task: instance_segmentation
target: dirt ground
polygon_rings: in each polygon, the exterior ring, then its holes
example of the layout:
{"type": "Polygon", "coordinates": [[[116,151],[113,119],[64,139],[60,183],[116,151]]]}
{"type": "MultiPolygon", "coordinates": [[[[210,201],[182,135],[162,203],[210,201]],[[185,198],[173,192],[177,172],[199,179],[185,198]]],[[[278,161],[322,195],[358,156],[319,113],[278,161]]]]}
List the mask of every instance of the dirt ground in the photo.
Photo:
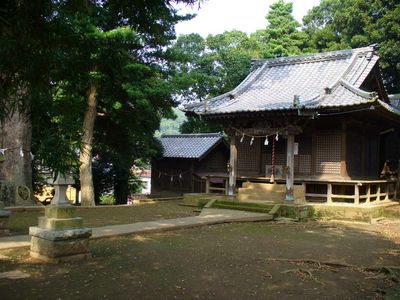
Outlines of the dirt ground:
{"type": "Polygon", "coordinates": [[[196,299],[400,299],[399,271],[400,259],[400,221],[385,221],[372,225],[325,222],[286,223],[272,222],[247,223],[216,225],[140,236],[136,235],[96,240],[91,241],[92,259],[82,263],[38,264],[30,261],[27,248],[0,251],[0,275],[7,271],[19,271],[28,278],[0,280],[0,299],[196,299]]]}

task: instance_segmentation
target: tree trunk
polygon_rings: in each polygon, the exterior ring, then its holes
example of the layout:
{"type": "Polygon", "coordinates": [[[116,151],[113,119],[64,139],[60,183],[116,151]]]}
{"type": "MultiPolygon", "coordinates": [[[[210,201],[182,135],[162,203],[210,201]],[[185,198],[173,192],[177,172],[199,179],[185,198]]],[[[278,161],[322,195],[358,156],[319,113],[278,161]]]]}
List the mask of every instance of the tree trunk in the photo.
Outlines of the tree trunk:
{"type": "Polygon", "coordinates": [[[114,184],[114,195],[116,200],[116,204],[127,204],[127,200],[129,195],[129,188],[128,184],[130,175],[130,169],[128,168],[120,168],[120,169],[116,171],[116,178],[114,184]]]}
{"type": "Polygon", "coordinates": [[[97,92],[98,86],[96,82],[91,82],[86,96],[87,98],[87,111],[85,112],[83,126],[83,134],[81,143],[80,160],[80,175],[81,197],[81,205],[86,206],[95,206],[95,199],[93,182],[92,173],[92,145],[93,141],[94,125],[96,117],[97,111],[97,92]]]}
{"type": "Polygon", "coordinates": [[[32,189],[32,178],[31,149],[32,127],[31,120],[28,113],[24,112],[19,112],[17,108],[15,111],[8,116],[0,126],[0,149],[3,149],[4,155],[0,154],[0,201],[4,202],[6,206],[30,206],[35,204],[32,189]]]}

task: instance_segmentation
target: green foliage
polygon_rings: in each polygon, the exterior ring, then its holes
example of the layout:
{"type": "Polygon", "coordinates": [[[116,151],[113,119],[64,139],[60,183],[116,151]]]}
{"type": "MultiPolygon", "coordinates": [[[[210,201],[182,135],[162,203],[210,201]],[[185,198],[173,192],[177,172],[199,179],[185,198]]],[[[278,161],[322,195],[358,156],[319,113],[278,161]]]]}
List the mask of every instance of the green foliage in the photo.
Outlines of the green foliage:
{"type": "MultiPolygon", "coordinates": [[[[175,37],[174,26],[178,21],[190,18],[190,16],[178,16],[170,0],[98,1],[23,1],[4,0],[0,12],[0,55],[8,58],[0,60],[0,68],[2,73],[0,89],[0,121],[13,109],[26,109],[32,117],[33,129],[33,150],[39,163],[57,171],[64,172],[78,166],[77,155],[83,130],[82,126],[83,114],[87,108],[85,103],[88,90],[94,83],[98,88],[97,97],[99,102],[96,108],[100,116],[95,125],[94,155],[99,166],[111,165],[117,179],[113,180],[117,201],[125,202],[129,189],[129,170],[134,160],[141,157],[150,158],[158,153],[157,141],[153,138],[154,131],[158,129],[161,118],[171,116],[171,100],[172,86],[169,82],[170,72],[165,66],[168,58],[165,49],[175,37]],[[24,91],[24,97],[10,97],[20,90],[24,91]]],[[[175,3],[194,4],[198,0],[176,0],[175,3]]]]}
{"type": "Polygon", "coordinates": [[[206,122],[198,117],[199,116],[188,116],[186,122],[182,123],[179,129],[181,133],[210,133],[223,132],[223,127],[219,124],[208,122],[206,122]]]}
{"type": "MultiPolygon", "coordinates": [[[[299,29],[300,25],[292,15],[292,3],[286,3],[282,0],[279,0],[273,4],[266,18],[270,24],[265,28],[257,31],[249,36],[245,33],[236,30],[214,35],[209,35],[205,40],[198,34],[181,35],[171,49],[171,52],[175,58],[173,65],[175,72],[173,79],[176,89],[175,100],[183,102],[201,101],[227,92],[233,89],[246,77],[250,70],[252,58],[269,58],[279,56],[297,55],[310,50],[307,43],[307,35],[299,29]]],[[[209,123],[194,116],[189,116],[186,122],[181,125],[180,129],[182,133],[217,132],[222,130],[221,126],[209,123]]]]}
{"type": "Polygon", "coordinates": [[[173,112],[177,118],[173,119],[169,119],[165,118],[161,119],[160,127],[160,131],[156,131],[155,136],[159,137],[164,134],[179,134],[179,129],[180,127],[187,119],[185,115],[181,110],[177,108],[173,108],[173,112]]]}
{"type": "MultiPolygon", "coordinates": [[[[202,101],[206,99],[223,93],[233,89],[238,83],[244,79],[250,69],[251,59],[251,53],[248,47],[248,37],[245,33],[238,31],[232,31],[219,34],[214,36],[210,35],[205,39],[197,34],[192,34],[180,36],[174,45],[171,47],[170,54],[174,59],[171,64],[171,68],[174,70],[174,75],[172,80],[175,86],[175,101],[186,103],[194,101],[202,101]]],[[[196,117],[190,116],[180,127],[180,132],[185,133],[214,132],[222,131],[221,126],[209,124],[196,117]]]]}
{"type": "Polygon", "coordinates": [[[315,48],[319,51],[333,50],[360,47],[378,43],[379,45],[378,53],[381,58],[381,65],[383,76],[386,81],[386,85],[389,92],[398,92],[400,87],[400,7],[397,0],[376,0],[372,1],[358,0],[322,0],[319,6],[313,8],[304,18],[305,31],[310,38],[311,47],[315,48]]]}
{"type": "Polygon", "coordinates": [[[282,0],[279,0],[270,6],[270,10],[266,17],[269,25],[264,29],[258,30],[250,36],[250,46],[253,52],[254,58],[269,58],[298,55],[308,51],[307,37],[303,32],[299,30],[300,25],[294,18],[292,14],[293,8],[293,3],[286,3],[282,0]]]}
{"type": "Polygon", "coordinates": [[[109,194],[105,194],[100,196],[100,204],[103,205],[115,205],[116,203],[115,197],[113,195],[109,194]]]}

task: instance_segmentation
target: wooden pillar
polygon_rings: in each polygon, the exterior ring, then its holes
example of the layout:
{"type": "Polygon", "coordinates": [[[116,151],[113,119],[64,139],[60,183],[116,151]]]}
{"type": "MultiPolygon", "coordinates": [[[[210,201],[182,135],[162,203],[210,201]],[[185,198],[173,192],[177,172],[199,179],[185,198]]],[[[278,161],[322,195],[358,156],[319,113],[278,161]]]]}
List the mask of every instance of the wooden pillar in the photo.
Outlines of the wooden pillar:
{"type": "Polygon", "coordinates": [[[333,184],[329,183],[327,185],[327,202],[328,204],[332,204],[332,185],[333,184]]]}
{"type": "Polygon", "coordinates": [[[289,134],[287,137],[287,158],[286,179],[286,191],[285,200],[288,201],[293,201],[294,199],[293,188],[294,190],[294,144],[295,138],[293,134],[289,134]]]}
{"type": "Polygon", "coordinates": [[[236,187],[237,167],[237,155],[236,140],[236,136],[237,135],[233,134],[230,137],[230,152],[229,173],[229,180],[228,195],[232,196],[235,195],[236,191],[236,187]]]}
{"type": "Polygon", "coordinates": [[[348,178],[347,165],[347,124],[345,120],[342,120],[342,124],[341,143],[341,162],[340,173],[341,177],[346,178],[348,178]]]}
{"type": "Polygon", "coordinates": [[[209,194],[210,192],[210,178],[207,176],[206,175],[205,182],[206,185],[205,190],[206,194],[209,194]]]}
{"type": "Polygon", "coordinates": [[[371,185],[369,183],[367,187],[367,192],[366,197],[367,195],[366,199],[366,203],[369,204],[370,202],[371,189],[371,185]]]}

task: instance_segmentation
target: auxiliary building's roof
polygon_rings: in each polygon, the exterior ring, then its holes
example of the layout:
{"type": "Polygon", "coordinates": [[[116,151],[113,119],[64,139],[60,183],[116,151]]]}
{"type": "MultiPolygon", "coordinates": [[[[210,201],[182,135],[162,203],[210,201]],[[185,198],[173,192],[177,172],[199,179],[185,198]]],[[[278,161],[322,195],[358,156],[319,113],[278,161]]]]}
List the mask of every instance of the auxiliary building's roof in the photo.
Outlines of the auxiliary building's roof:
{"type": "Polygon", "coordinates": [[[389,108],[392,113],[400,114],[400,110],[392,106],[383,99],[378,100],[377,93],[361,90],[362,85],[378,62],[379,58],[376,54],[374,46],[369,47],[307,55],[254,61],[252,71],[234,90],[216,97],[198,103],[186,105],[184,110],[201,115],[222,115],[238,113],[306,109],[338,108],[365,105],[376,105],[389,108]],[[298,103],[294,104],[294,96],[299,99],[298,103]]]}
{"type": "Polygon", "coordinates": [[[162,135],[160,139],[164,150],[163,155],[164,158],[190,158],[201,159],[210,151],[220,143],[223,142],[223,136],[219,133],[203,133],[201,134],[190,134],[168,135],[162,135]]]}

